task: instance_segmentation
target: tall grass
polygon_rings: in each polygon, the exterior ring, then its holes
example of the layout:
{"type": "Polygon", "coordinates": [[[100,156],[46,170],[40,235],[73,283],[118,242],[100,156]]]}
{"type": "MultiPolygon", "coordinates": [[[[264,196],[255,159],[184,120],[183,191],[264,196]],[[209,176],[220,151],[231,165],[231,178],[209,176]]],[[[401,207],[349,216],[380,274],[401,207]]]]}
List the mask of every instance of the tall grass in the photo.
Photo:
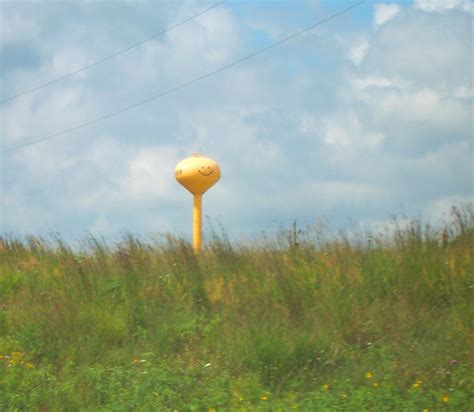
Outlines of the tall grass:
{"type": "Polygon", "coordinates": [[[390,236],[382,233],[350,240],[344,235],[322,241],[316,232],[294,242],[294,236],[282,236],[249,244],[233,244],[224,237],[213,235],[203,253],[196,255],[187,241],[170,236],[151,241],[128,235],[115,245],[89,237],[78,251],[74,251],[59,238],[0,239],[0,404],[6,410],[291,410],[473,410],[473,249],[474,220],[471,208],[453,209],[454,221],[435,229],[414,220],[403,226],[395,224],[390,236]]]}

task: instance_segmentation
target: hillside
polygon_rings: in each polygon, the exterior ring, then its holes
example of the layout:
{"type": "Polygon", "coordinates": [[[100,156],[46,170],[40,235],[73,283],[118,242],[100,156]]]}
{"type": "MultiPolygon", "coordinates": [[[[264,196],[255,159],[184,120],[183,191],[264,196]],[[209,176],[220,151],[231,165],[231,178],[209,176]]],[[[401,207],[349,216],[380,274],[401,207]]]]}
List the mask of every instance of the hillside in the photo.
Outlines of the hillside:
{"type": "Polygon", "coordinates": [[[168,236],[156,242],[129,236],[112,245],[89,237],[80,251],[74,251],[59,239],[0,239],[0,403],[6,411],[21,410],[267,411],[384,410],[428,411],[439,410],[466,411],[473,409],[473,223],[472,214],[455,211],[455,221],[434,230],[415,221],[388,234],[375,234],[368,242],[363,235],[353,241],[342,235],[324,241],[308,235],[296,245],[277,238],[245,245],[233,244],[218,236],[211,238],[202,254],[196,256],[188,242],[168,236]]]}

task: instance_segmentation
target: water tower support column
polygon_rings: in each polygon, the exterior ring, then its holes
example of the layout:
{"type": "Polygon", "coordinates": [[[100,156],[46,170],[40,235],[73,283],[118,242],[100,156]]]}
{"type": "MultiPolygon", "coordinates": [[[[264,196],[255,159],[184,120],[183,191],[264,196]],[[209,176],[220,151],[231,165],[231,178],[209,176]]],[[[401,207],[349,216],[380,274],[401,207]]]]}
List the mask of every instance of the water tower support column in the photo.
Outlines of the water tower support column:
{"type": "Polygon", "coordinates": [[[194,194],[193,199],[194,203],[193,212],[193,248],[198,251],[202,249],[202,194],[194,194]]]}

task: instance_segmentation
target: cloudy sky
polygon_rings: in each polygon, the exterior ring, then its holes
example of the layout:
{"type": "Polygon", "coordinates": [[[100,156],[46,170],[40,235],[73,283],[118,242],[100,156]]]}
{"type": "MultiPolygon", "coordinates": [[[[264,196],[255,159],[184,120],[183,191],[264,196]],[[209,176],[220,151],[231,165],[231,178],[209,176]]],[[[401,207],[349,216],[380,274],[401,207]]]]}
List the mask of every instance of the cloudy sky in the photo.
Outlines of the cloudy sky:
{"type": "Polygon", "coordinates": [[[222,180],[204,196],[204,211],[211,223],[220,224],[233,237],[290,226],[295,218],[302,225],[311,225],[323,218],[335,229],[356,222],[366,226],[385,222],[395,213],[437,219],[454,203],[472,200],[472,128],[473,108],[472,25],[473,5],[467,0],[368,1],[346,13],[268,51],[203,80],[108,119],[32,145],[16,147],[94,120],[211,72],[274,43],[357,2],[349,0],[265,1],[228,0],[194,19],[112,59],[36,91],[8,99],[99,60],[143,40],[212,6],[217,1],[0,1],[1,9],[1,171],[1,233],[46,235],[53,230],[72,240],[91,232],[113,238],[122,233],[170,232],[190,235],[192,198],[174,179],[175,163],[197,151],[208,155],[221,164],[222,180]]]}

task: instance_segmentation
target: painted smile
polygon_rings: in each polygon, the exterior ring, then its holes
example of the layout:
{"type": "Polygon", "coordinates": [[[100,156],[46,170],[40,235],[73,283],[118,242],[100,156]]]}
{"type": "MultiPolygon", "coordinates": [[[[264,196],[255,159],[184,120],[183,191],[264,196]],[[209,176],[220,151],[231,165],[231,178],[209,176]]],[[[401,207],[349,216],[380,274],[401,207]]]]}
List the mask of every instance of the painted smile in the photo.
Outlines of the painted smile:
{"type": "Polygon", "coordinates": [[[201,175],[206,176],[208,176],[212,174],[213,172],[213,170],[212,170],[207,173],[205,173],[200,170],[198,171],[201,175]]]}

